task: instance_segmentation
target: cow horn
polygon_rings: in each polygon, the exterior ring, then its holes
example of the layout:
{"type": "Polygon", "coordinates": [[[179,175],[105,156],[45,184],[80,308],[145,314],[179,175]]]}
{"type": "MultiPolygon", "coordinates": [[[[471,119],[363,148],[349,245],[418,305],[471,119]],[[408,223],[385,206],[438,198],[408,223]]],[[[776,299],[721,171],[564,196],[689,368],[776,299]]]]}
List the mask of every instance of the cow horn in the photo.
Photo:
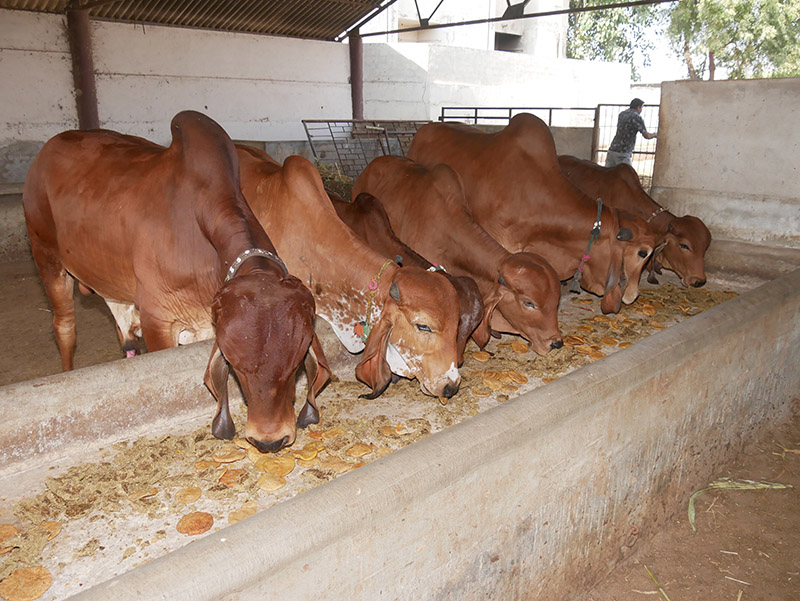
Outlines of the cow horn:
{"type": "Polygon", "coordinates": [[[389,290],[389,296],[397,302],[401,302],[401,296],[396,282],[393,282],[389,290]]]}
{"type": "Polygon", "coordinates": [[[625,227],[620,227],[617,236],[616,235],[617,240],[626,242],[632,240],[633,236],[632,232],[629,228],[625,227]]]}

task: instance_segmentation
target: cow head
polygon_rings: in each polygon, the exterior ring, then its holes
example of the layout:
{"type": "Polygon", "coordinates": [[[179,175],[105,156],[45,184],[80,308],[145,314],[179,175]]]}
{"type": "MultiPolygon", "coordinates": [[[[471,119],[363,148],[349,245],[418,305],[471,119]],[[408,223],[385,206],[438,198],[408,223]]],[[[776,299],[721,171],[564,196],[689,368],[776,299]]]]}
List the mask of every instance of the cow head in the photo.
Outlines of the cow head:
{"type": "Polygon", "coordinates": [[[542,257],[533,253],[508,254],[499,266],[497,277],[485,306],[485,317],[472,337],[481,348],[488,342],[491,330],[519,335],[528,340],[536,353],[543,355],[551,350],[562,346],[561,334],[559,330],[557,317],[560,294],[560,282],[552,266],[542,257]]]}
{"type": "Polygon", "coordinates": [[[617,240],[622,242],[623,263],[621,280],[622,302],[626,304],[634,303],[639,294],[639,282],[642,271],[654,249],[655,243],[655,236],[648,227],[646,222],[642,219],[623,211],[618,211],[619,221],[620,226],[617,235],[617,240]]]}
{"type": "Polygon", "coordinates": [[[654,256],[664,267],[675,272],[681,279],[682,283],[687,286],[700,287],[706,283],[706,276],[704,266],[704,258],[711,241],[711,235],[708,229],[701,220],[693,216],[687,215],[682,217],[673,217],[667,227],[667,231],[659,248],[659,254],[654,256]]]}
{"type": "Polygon", "coordinates": [[[293,276],[255,270],[232,278],[221,286],[213,300],[212,309],[216,332],[216,339],[205,375],[204,381],[217,400],[218,410],[212,424],[212,432],[217,438],[230,439],[235,435],[235,428],[228,409],[227,379],[231,368],[235,373],[248,407],[245,437],[261,451],[277,451],[295,441],[297,424],[303,427],[319,420],[314,397],[329,379],[330,372],[313,328],[315,307],[311,293],[293,276]],[[294,412],[295,384],[296,372],[304,358],[308,379],[307,401],[296,421],[294,412]]]}
{"type": "Polygon", "coordinates": [[[395,270],[389,282],[382,282],[377,296],[382,304],[373,314],[377,321],[372,327],[366,342],[363,361],[356,368],[356,377],[373,389],[368,398],[375,398],[383,392],[391,380],[392,373],[409,378],[418,378],[423,393],[438,397],[451,397],[456,393],[460,384],[458,369],[457,333],[459,318],[459,305],[455,289],[443,275],[413,267],[406,267],[395,270]]]}

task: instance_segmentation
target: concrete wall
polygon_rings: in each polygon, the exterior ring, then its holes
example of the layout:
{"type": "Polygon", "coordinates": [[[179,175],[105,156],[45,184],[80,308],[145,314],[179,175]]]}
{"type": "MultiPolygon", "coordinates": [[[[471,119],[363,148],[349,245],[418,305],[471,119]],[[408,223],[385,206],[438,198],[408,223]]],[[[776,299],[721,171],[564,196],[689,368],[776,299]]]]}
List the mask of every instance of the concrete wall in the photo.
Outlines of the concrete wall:
{"type": "Polygon", "coordinates": [[[71,65],[64,18],[19,11],[0,10],[0,80],[3,84],[0,88],[0,183],[23,181],[29,165],[45,140],[62,130],[76,128],[78,124],[71,65]]]}
{"type": "MultiPolygon", "coordinates": [[[[250,141],[305,141],[301,119],[349,119],[352,113],[349,79],[349,54],[347,44],[93,21],[91,25],[100,126],[144,137],[163,144],[169,142],[169,120],[182,109],[198,109],[219,122],[234,139],[250,141]]],[[[370,119],[437,119],[442,106],[592,106],[610,98],[629,97],[629,68],[620,64],[592,63],[563,59],[537,59],[529,55],[422,44],[364,44],[364,78],[365,118],[370,119]]],[[[0,87],[0,183],[23,181],[28,167],[44,141],[64,130],[78,127],[64,17],[0,9],[0,78],[13,84],[0,87]]]]}
{"type": "Polygon", "coordinates": [[[364,44],[364,84],[365,116],[371,119],[438,119],[442,106],[485,107],[592,107],[615,98],[628,98],[630,94],[630,69],[627,65],[566,59],[540,59],[529,55],[422,44],[364,44]]]}
{"type": "MultiPolygon", "coordinates": [[[[630,549],[637,536],[651,537],[671,512],[718,473],[718,467],[767,426],[787,416],[800,381],[800,273],[795,271],[568,375],[303,494],[75,596],[75,601],[96,599],[244,600],[279,597],[300,601],[308,599],[396,600],[562,599],[575,597],[630,549]]],[[[184,388],[198,387],[208,347],[194,345],[148,355],[125,365],[123,399],[135,404],[123,414],[106,410],[114,395],[96,387],[103,379],[100,366],[82,378],[67,374],[0,388],[15,409],[0,429],[0,448],[27,466],[32,457],[60,451],[52,443],[142,426],[127,418],[151,419],[134,408],[160,393],[190,398],[184,388]],[[170,374],[171,387],[161,391],[157,374],[170,374]],[[49,446],[31,453],[31,440],[49,446]],[[79,426],[91,418],[92,431],[79,426]]]]}
{"type": "Polygon", "coordinates": [[[678,214],[693,214],[703,219],[715,237],[800,248],[800,95],[800,78],[699,82],[681,81],[662,84],[659,133],[652,196],[678,214]]]}
{"type": "MultiPolygon", "coordinates": [[[[174,114],[185,109],[200,110],[219,122],[234,139],[268,141],[306,140],[300,118],[350,118],[349,49],[343,44],[282,38],[91,21],[100,126],[145,137],[162,144],[170,141],[169,123],[174,114]]],[[[0,78],[7,84],[0,87],[0,183],[22,182],[33,158],[46,140],[59,132],[78,127],[72,79],[71,64],[64,17],[22,11],[0,10],[0,78]]]]}
{"type": "Polygon", "coordinates": [[[143,136],[160,143],[169,141],[169,130],[163,126],[177,112],[188,109],[201,111],[220,123],[234,140],[300,140],[305,138],[300,118],[340,118],[351,114],[348,48],[342,44],[263,36],[210,32],[177,28],[151,27],[93,22],[92,27],[100,120],[104,127],[143,136]]]}

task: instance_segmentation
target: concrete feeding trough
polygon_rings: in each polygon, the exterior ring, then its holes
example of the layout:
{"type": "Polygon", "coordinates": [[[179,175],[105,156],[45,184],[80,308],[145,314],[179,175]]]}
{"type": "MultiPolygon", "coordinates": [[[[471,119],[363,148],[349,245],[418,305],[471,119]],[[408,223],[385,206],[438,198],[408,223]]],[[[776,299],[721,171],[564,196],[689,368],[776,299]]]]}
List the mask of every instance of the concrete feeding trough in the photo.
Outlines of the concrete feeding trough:
{"type": "MultiPolygon", "coordinates": [[[[733,453],[765,427],[786,417],[800,387],[800,265],[796,252],[749,252],[750,262],[741,259],[752,246],[714,242],[709,255],[709,275],[729,285],[740,275],[748,289],[737,297],[542,386],[529,391],[339,477],[268,507],[245,521],[219,529],[103,582],[48,591],[52,598],[95,599],[245,600],[276,596],[291,599],[403,599],[566,598],[607,571],[640,534],[652,532],[733,453]]],[[[201,382],[210,343],[199,344],[1,388],[0,487],[7,499],[57,468],[87,457],[87,450],[137,436],[208,424],[213,406],[201,382]]]]}

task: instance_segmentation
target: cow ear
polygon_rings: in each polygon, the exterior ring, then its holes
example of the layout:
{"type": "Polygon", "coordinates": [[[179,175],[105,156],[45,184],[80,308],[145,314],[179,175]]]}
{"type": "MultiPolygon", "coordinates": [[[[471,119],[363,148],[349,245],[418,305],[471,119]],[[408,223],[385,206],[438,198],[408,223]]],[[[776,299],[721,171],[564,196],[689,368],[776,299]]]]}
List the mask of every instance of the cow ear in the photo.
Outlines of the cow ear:
{"type": "Polygon", "coordinates": [[[620,276],[622,271],[621,262],[621,255],[618,259],[612,258],[609,264],[609,268],[603,297],[601,301],[601,310],[604,314],[613,313],[618,313],[621,306],[622,291],[620,285],[620,276]]]}
{"type": "Polygon", "coordinates": [[[478,346],[482,349],[488,344],[491,333],[491,318],[502,296],[501,290],[497,288],[489,299],[484,302],[484,312],[480,323],[473,333],[472,338],[478,346]]]}
{"type": "Polygon", "coordinates": [[[235,426],[231,417],[229,409],[227,384],[230,368],[215,340],[203,381],[217,402],[217,412],[212,421],[212,434],[217,438],[227,440],[233,439],[235,435],[235,426]]]}
{"type": "Polygon", "coordinates": [[[617,236],[616,235],[617,240],[627,242],[633,239],[633,233],[629,228],[625,227],[620,227],[617,236]]]}
{"type": "Polygon", "coordinates": [[[386,360],[386,355],[392,324],[384,313],[377,325],[372,329],[366,342],[366,347],[364,351],[364,359],[357,366],[355,372],[357,379],[373,389],[371,394],[358,395],[361,398],[374,399],[384,392],[391,381],[392,372],[386,360]]]}
{"type": "Polygon", "coordinates": [[[654,249],[649,260],[647,260],[651,263],[653,263],[660,253],[663,251],[667,244],[666,240],[660,244],[654,248],[654,249]]]}
{"type": "Polygon", "coordinates": [[[483,319],[484,309],[484,304],[477,286],[471,278],[462,277],[458,278],[451,278],[451,282],[454,286],[458,295],[460,312],[460,316],[457,334],[457,349],[460,367],[463,362],[465,349],[468,341],[483,319]]]}
{"type": "Polygon", "coordinates": [[[304,428],[311,424],[319,423],[319,413],[316,403],[316,396],[328,382],[331,376],[331,372],[318,337],[314,332],[304,363],[307,377],[307,393],[306,402],[300,412],[297,421],[297,427],[304,428]]]}

